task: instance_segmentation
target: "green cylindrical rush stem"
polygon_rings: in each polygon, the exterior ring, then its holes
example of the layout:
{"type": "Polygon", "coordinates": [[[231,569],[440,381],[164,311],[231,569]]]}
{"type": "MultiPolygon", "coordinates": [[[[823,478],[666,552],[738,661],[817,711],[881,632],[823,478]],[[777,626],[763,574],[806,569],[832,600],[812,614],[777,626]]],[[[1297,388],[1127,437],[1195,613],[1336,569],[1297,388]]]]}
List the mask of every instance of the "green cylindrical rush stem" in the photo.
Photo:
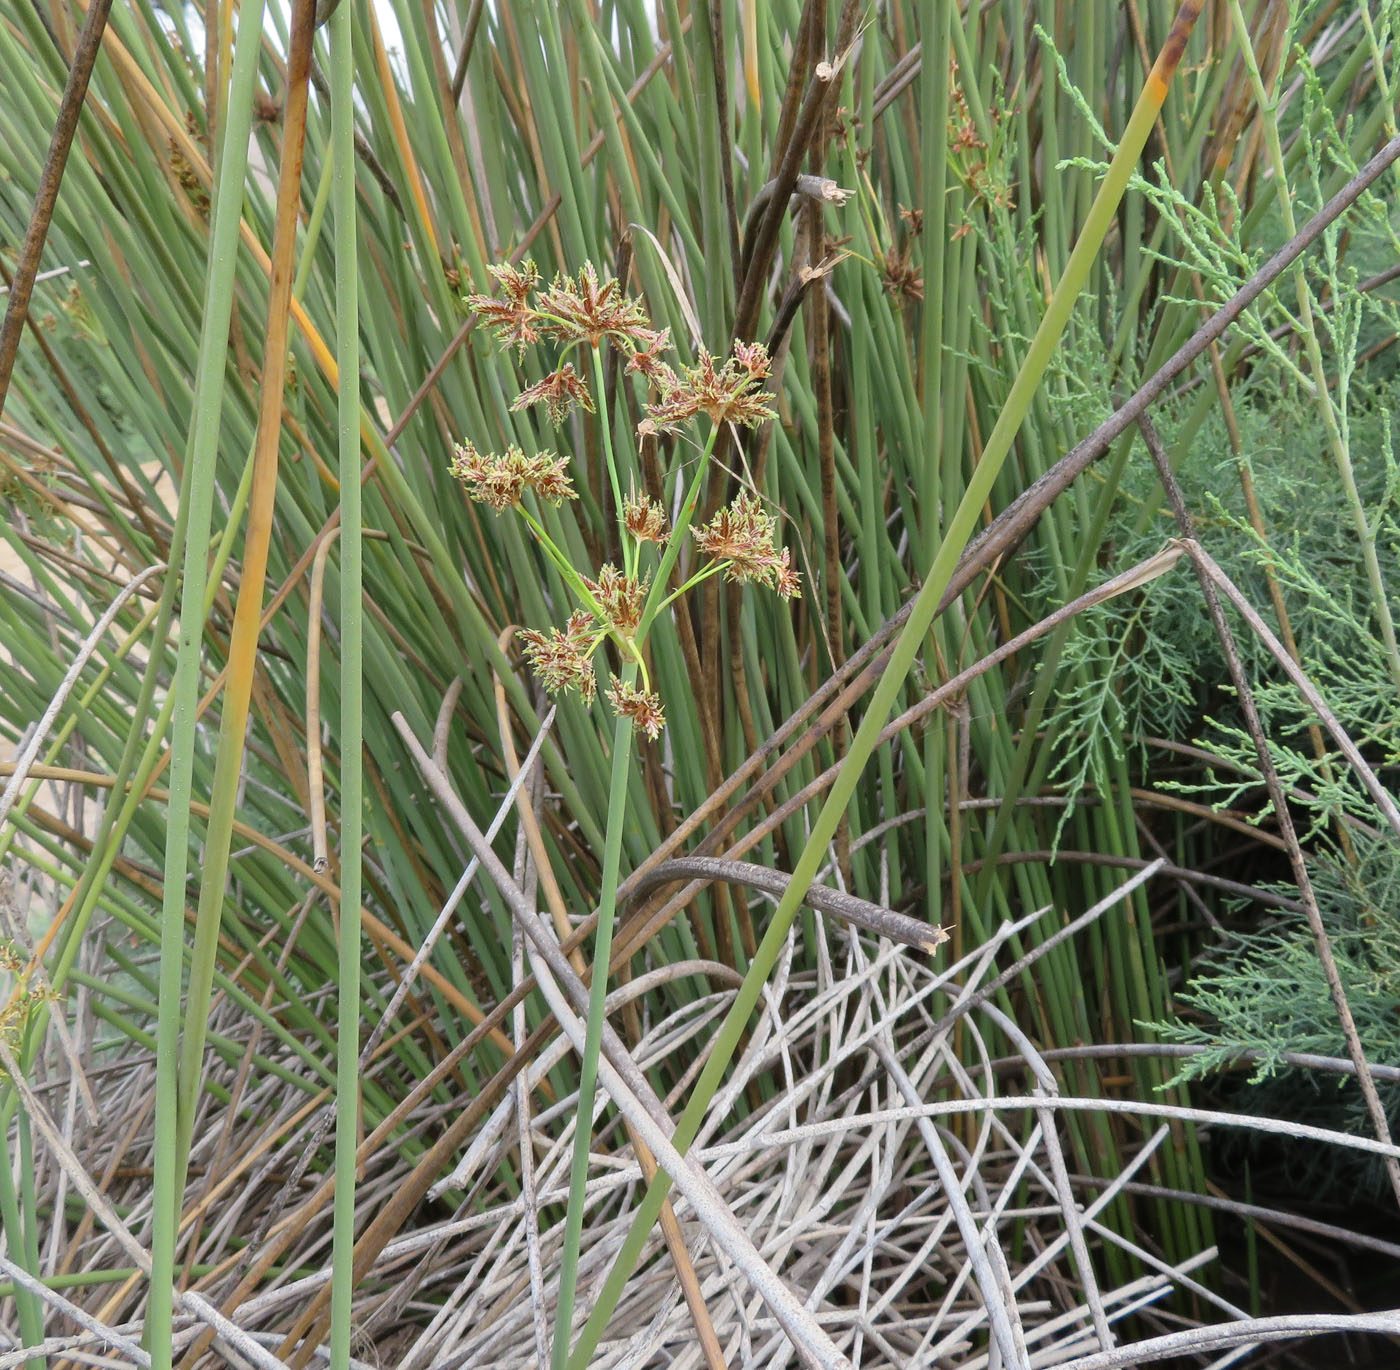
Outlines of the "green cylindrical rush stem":
{"type": "Polygon", "coordinates": [[[184,941],[185,890],[189,856],[190,796],[194,759],[207,562],[225,363],[228,347],[247,154],[262,28],[263,0],[251,0],[240,12],[224,141],[214,202],[204,321],[197,367],[191,434],[186,456],[186,485],[182,493],[188,509],[180,631],[173,705],[171,776],[163,887],[155,1124],[151,1283],[146,1322],[146,1341],[153,1370],[167,1370],[172,1365],[174,1252],[182,1197],[177,1179],[183,1167],[176,1143],[178,1098],[178,1059],[184,941]]]}
{"type": "MultiPolygon", "coordinates": [[[[573,1149],[552,1363],[556,1370],[566,1370],[583,1221],[585,1191],[592,1136],[592,1119],[614,922],[634,725],[625,715],[618,714],[615,726],[609,792],[609,809],[603,857],[603,866],[584,1052],[580,1065],[578,1102],[573,1149]]],[[[623,685],[632,686],[636,676],[636,663],[627,662],[619,675],[623,685]]]]}
{"type": "Polygon", "coordinates": [[[360,1089],[359,1074],[363,787],[362,491],[360,477],[359,327],[353,85],[353,5],[341,2],[330,19],[332,144],[334,161],[333,199],[336,299],[337,416],[341,520],[340,553],[341,707],[341,886],[338,961],[338,1021],[330,1353],[330,1370],[347,1370],[350,1357],[354,1246],[356,1151],[360,1089]]]}

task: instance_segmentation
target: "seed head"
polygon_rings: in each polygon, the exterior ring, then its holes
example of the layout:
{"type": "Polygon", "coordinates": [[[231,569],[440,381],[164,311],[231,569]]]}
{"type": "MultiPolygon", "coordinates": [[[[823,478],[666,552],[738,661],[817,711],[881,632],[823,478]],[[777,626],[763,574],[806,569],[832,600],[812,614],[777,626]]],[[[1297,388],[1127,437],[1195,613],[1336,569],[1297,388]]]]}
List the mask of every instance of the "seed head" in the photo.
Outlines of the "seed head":
{"type": "Polygon", "coordinates": [[[564,363],[559,368],[519,394],[511,407],[512,411],[518,411],[536,403],[543,402],[547,405],[551,419],[556,426],[562,423],[576,403],[589,412],[594,412],[594,405],[586,385],[571,363],[564,363]]]}
{"type": "Polygon", "coordinates": [[[668,377],[674,382],[674,374],[662,355],[670,347],[670,329],[658,331],[648,331],[636,338],[637,344],[631,354],[625,368],[627,372],[641,374],[660,386],[668,377]]]}
{"type": "Polygon", "coordinates": [[[659,697],[656,693],[643,691],[614,677],[607,691],[608,701],[618,715],[628,718],[636,729],[643,731],[649,739],[656,740],[665,725],[664,711],[659,697]]]}
{"type": "Polygon", "coordinates": [[[664,510],[660,504],[647,497],[634,493],[624,500],[623,509],[624,524],[629,534],[639,542],[664,542],[666,521],[664,510]]]}
{"type": "Polygon", "coordinates": [[[541,332],[566,342],[585,341],[595,348],[606,338],[612,337],[620,347],[643,345],[655,337],[642,302],[625,295],[616,279],[600,283],[595,267],[585,263],[576,280],[560,273],[549,288],[541,292],[536,312],[537,324],[541,332]]]}
{"type": "Polygon", "coordinates": [[[531,629],[520,629],[517,634],[534,672],[551,696],[574,687],[578,690],[585,703],[591,704],[596,696],[596,678],[590,664],[590,656],[601,636],[593,617],[582,610],[572,613],[564,629],[550,628],[547,634],[531,629]]]}
{"type": "Polygon", "coordinates": [[[789,600],[801,597],[801,582],[799,573],[792,567],[790,549],[784,548],[780,555],[780,563],[776,570],[775,588],[782,598],[789,600]]]}
{"type": "Polygon", "coordinates": [[[776,521],[755,498],[745,492],[729,506],[718,511],[709,523],[691,530],[702,552],[716,560],[727,563],[725,578],[736,581],[756,581],[775,589],[788,599],[800,596],[800,578],[791,565],[790,553],[785,549],[780,554],[775,545],[776,521]]]}
{"type": "Polygon", "coordinates": [[[495,329],[498,339],[504,343],[516,345],[521,354],[526,344],[537,341],[539,334],[535,311],[528,302],[528,298],[539,282],[539,273],[533,262],[527,261],[518,269],[508,263],[489,267],[489,272],[501,288],[500,298],[485,294],[474,294],[467,297],[466,302],[484,324],[495,329]]]}
{"type": "Polygon", "coordinates": [[[616,631],[625,637],[630,637],[640,624],[649,580],[626,576],[610,563],[602,566],[597,581],[585,579],[585,584],[599,605],[601,621],[607,629],[616,631]]]}
{"type": "Polygon", "coordinates": [[[520,447],[512,445],[504,454],[482,453],[469,442],[455,445],[450,473],[465,485],[469,498],[487,504],[498,512],[519,505],[524,489],[534,489],[538,497],[555,505],[577,496],[566,470],[568,461],[552,452],[543,452],[528,458],[520,447]]]}
{"type": "Polygon", "coordinates": [[[768,394],[762,389],[762,381],[770,374],[771,364],[762,343],[736,343],[733,355],[720,366],[709,352],[702,349],[696,365],[685,368],[681,378],[670,372],[659,377],[660,400],[648,407],[648,417],[641,426],[644,433],[661,431],[674,432],[696,415],[704,412],[715,425],[726,421],[753,428],[773,416],[768,394]]]}

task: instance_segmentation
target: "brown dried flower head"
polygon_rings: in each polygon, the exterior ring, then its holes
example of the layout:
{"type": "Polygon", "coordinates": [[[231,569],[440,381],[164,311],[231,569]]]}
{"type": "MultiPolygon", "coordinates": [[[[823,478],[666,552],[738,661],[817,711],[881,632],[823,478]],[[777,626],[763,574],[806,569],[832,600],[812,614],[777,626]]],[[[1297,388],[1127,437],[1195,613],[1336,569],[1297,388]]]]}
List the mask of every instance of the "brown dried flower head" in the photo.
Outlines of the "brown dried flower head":
{"type": "Polygon", "coordinates": [[[552,628],[546,634],[532,629],[520,629],[517,634],[532,668],[549,694],[556,694],[574,687],[578,690],[585,703],[591,704],[596,696],[596,678],[590,663],[590,656],[602,636],[592,616],[583,610],[572,613],[563,630],[552,628]]]}
{"type": "Polygon", "coordinates": [[[696,365],[685,368],[682,377],[672,373],[659,377],[660,399],[648,407],[648,417],[641,426],[642,433],[673,432],[698,414],[705,413],[715,425],[726,421],[751,428],[774,416],[762,385],[772,369],[766,350],[761,343],[737,342],[732,356],[720,366],[709,352],[702,348],[696,365]]]}
{"type": "Polygon", "coordinates": [[[645,344],[655,337],[646,311],[640,301],[625,295],[616,279],[601,282],[593,265],[585,263],[576,280],[560,273],[549,288],[541,292],[536,309],[537,326],[542,333],[566,341],[585,341],[595,348],[606,338],[611,337],[623,348],[645,344]]]}
{"type": "Polygon", "coordinates": [[[539,282],[539,273],[533,262],[528,260],[518,269],[507,262],[487,268],[500,287],[500,298],[486,294],[474,294],[467,297],[466,302],[484,324],[495,329],[498,339],[504,343],[515,344],[521,354],[527,343],[536,342],[539,336],[535,311],[529,303],[529,297],[539,282]]]}
{"type": "Polygon", "coordinates": [[[614,677],[607,691],[607,698],[614,711],[619,715],[628,718],[635,728],[645,733],[649,739],[656,740],[665,725],[665,717],[659,695],[639,689],[614,677]]]}
{"type": "Polygon", "coordinates": [[[505,454],[483,453],[468,442],[455,446],[449,472],[466,487],[469,498],[487,504],[498,512],[519,505],[524,490],[533,489],[538,497],[555,505],[578,496],[566,471],[568,461],[552,452],[543,452],[529,458],[518,446],[510,446],[505,454]]]}
{"type": "Polygon", "coordinates": [[[882,285],[897,310],[910,302],[921,302],[924,297],[924,286],[923,277],[914,266],[912,256],[903,246],[891,245],[879,259],[882,285]]]}
{"type": "Polygon", "coordinates": [[[624,637],[630,637],[640,624],[648,586],[648,578],[628,577],[609,562],[601,567],[597,581],[585,578],[584,583],[599,605],[601,621],[608,629],[617,631],[624,637]]]}
{"type": "Polygon", "coordinates": [[[702,552],[716,560],[726,563],[725,578],[737,581],[755,581],[773,588],[788,599],[800,596],[800,578],[791,565],[790,554],[785,550],[780,553],[775,546],[776,521],[755,498],[746,493],[740,495],[731,505],[718,511],[709,523],[691,530],[702,552]]]}
{"type": "Polygon", "coordinates": [[[556,370],[520,393],[511,406],[512,411],[518,411],[536,403],[543,402],[547,405],[552,422],[557,426],[563,422],[576,403],[589,413],[594,412],[594,404],[586,385],[571,363],[565,363],[556,370]]]}
{"type": "Polygon", "coordinates": [[[648,497],[633,493],[623,502],[623,520],[628,533],[639,542],[665,542],[666,514],[661,505],[648,497]]]}

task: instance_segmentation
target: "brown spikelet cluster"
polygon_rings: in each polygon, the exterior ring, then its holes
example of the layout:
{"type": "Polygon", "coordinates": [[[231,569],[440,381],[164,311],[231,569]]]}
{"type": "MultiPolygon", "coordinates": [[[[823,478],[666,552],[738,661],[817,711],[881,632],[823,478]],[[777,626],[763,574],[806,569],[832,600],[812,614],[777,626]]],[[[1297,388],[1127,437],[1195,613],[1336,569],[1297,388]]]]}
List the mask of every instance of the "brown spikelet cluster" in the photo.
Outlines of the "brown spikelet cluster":
{"type": "Polygon", "coordinates": [[[670,329],[666,328],[659,331],[647,330],[639,332],[635,338],[637,344],[631,354],[626,366],[626,372],[641,374],[650,380],[658,381],[671,374],[671,369],[664,359],[664,353],[670,348],[670,329]]]}
{"type": "Polygon", "coordinates": [[[562,424],[576,403],[587,412],[594,412],[594,404],[586,385],[571,363],[564,363],[556,370],[520,393],[510,407],[515,412],[540,402],[546,403],[552,421],[557,425],[562,424]]]}
{"type": "Polygon", "coordinates": [[[727,422],[752,428],[774,416],[762,384],[772,371],[766,350],[761,343],[735,342],[732,356],[719,365],[713,355],[702,348],[697,363],[678,375],[669,369],[653,378],[661,394],[657,402],[648,406],[641,432],[676,432],[688,421],[703,412],[715,424],[727,422]]]}
{"type": "Polygon", "coordinates": [[[649,318],[641,302],[624,294],[617,280],[601,282],[592,264],[585,264],[575,280],[561,273],[539,297],[537,311],[541,332],[565,342],[581,341],[597,348],[606,338],[613,338],[625,351],[653,337],[649,318]]]}
{"type": "Polygon", "coordinates": [[[610,563],[602,566],[597,581],[585,578],[584,583],[597,602],[602,622],[625,638],[630,638],[640,624],[649,581],[625,575],[610,563]]]}
{"type": "Polygon", "coordinates": [[[629,535],[639,542],[661,543],[665,541],[666,517],[662,506],[650,498],[633,493],[623,503],[623,523],[629,535]]]}
{"type": "Polygon", "coordinates": [[[614,711],[619,715],[628,718],[635,728],[645,733],[649,739],[656,740],[665,725],[664,711],[659,697],[656,693],[643,690],[614,677],[607,691],[607,698],[614,711]]]}
{"type": "Polygon", "coordinates": [[[508,263],[489,267],[490,273],[500,288],[500,298],[485,294],[474,294],[467,297],[466,303],[475,312],[482,323],[494,329],[501,343],[514,344],[522,354],[526,344],[538,341],[535,314],[529,303],[529,297],[539,281],[538,269],[527,260],[519,269],[508,263]]]}
{"type": "Polygon", "coordinates": [[[528,457],[518,446],[510,446],[504,454],[480,452],[469,442],[456,445],[449,472],[465,485],[469,498],[488,505],[498,512],[518,505],[525,490],[532,489],[540,499],[555,505],[577,496],[567,471],[568,460],[549,451],[528,457]]]}
{"type": "Polygon", "coordinates": [[[692,530],[698,546],[707,556],[726,564],[725,577],[730,580],[753,581],[769,586],[788,599],[800,597],[800,577],[792,567],[789,550],[778,551],[775,543],[776,519],[764,510],[757,499],[742,493],[731,505],[718,511],[708,524],[692,530]]]}
{"type": "Polygon", "coordinates": [[[572,614],[563,630],[552,628],[546,633],[531,629],[520,629],[517,634],[523,645],[524,652],[538,678],[551,695],[573,688],[578,690],[585,703],[591,703],[596,695],[596,679],[590,663],[591,654],[603,635],[591,614],[581,610],[572,614]]]}

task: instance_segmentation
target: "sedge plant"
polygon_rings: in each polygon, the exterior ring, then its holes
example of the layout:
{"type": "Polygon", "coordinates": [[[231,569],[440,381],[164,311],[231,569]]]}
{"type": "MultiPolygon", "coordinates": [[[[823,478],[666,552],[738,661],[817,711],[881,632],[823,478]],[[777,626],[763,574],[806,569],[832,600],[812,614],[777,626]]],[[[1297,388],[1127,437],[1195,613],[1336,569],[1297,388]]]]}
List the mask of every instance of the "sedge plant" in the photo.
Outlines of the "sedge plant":
{"type": "MultiPolygon", "coordinates": [[[[1025,413],[1010,394],[1157,51],[1188,39],[1171,6],[896,0],[871,14],[833,80],[819,146],[790,143],[815,67],[838,62],[839,7],[794,0],[714,6],[712,26],[679,4],[443,7],[345,1],[351,51],[333,62],[326,25],[315,38],[320,69],[352,78],[353,139],[334,142],[327,101],[311,98],[269,577],[230,847],[205,1044],[186,1075],[195,1150],[187,1189],[160,1186],[159,1262],[233,1310],[272,1281],[326,1261],[334,1184],[313,1124],[352,1053],[328,1010],[357,901],[364,914],[363,1011],[389,1028],[339,1105],[343,1157],[384,1183],[359,1186],[360,1223],[338,1212],[337,1301],[394,1336],[442,1302],[430,1259],[390,1284],[363,1278],[393,1242],[437,1218],[428,1192],[470,1146],[470,1120],[434,1143],[442,1109],[497,1106],[513,1043],[480,1025],[513,990],[509,929],[488,900],[467,910],[414,976],[406,973],[461,873],[460,856],[403,760],[389,711],[426,737],[450,695],[444,766],[469,810],[484,820],[506,785],[504,728],[539,731],[528,679],[497,645],[507,624],[578,677],[541,748],[543,847],[568,908],[599,900],[616,776],[632,777],[617,872],[662,849],[677,814],[718,835],[708,797],[903,605],[972,508],[1002,510],[1102,418],[1110,396],[1152,372],[1273,245],[1282,192],[1234,22],[1199,25],[1141,160],[1025,413]],[[522,361],[476,345],[460,296],[487,288],[487,262],[535,259],[545,273],[607,259],[677,339],[768,339],[776,410],[746,455],[805,577],[801,603],[746,592],[717,568],[686,592],[705,671],[685,660],[686,620],[661,603],[707,565],[695,533],[675,535],[710,429],[656,487],[645,436],[639,487],[622,407],[665,395],[628,364],[649,345],[540,336],[522,361]],[[537,410],[510,401],[567,360],[598,417],[570,415],[592,474],[559,510],[518,472],[521,515],[456,498],[443,448],[471,434],[473,470],[496,479],[483,451],[537,453],[537,410]],[[326,221],[333,177],[353,178],[360,301],[357,362],[332,352],[345,258],[326,221]],[[1161,188],[1193,211],[1220,203],[1233,224],[1218,265],[1182,243],[1161,188]],[[358,457],[363,477],[363,587],[330,543],[358,457]],[[594,616],[604,566],[646,586],[636,629],[619,632],[594,616]],[[766,189],[787,163],[851,192],[811,210],[766,189]],[[662,542],[630,539],[612,525],[638,487],[660,506],[662,542]],[[609,738],[609,693],[644,717],[664,709],[663,736],[609,738]],[[266,1147],[287,1147],[312,1183],[262,1184],[266,1147]],[[341,449],[339,381],[357,385],[361,451],[341,449]],[[833,303],[824,315],[787,307],[819,267],[833,303]],[[355,695],[348,605],[362,600],[362,694],[355,695]],[[311,625],[344,595],[347,609],[313,653],[311,625]],[[745,231],[773,210],[778,230],[755,257],[745,231]],[[321,871],[308,788],[324,790],[321,871]],[[324,727],[303,711],[310,680],[325,696],[324,727]],[[364,849],[362,899],[339,862],[364,849]],[[524,511],[546,531],[576,579],[532,536],[524,511]]],[[[0,835],[30,908],[32,953],[61,1001],[12,1005],[29,1070],[63,1016],[91,1006],[91,1050],[136,1102],[104,1095],[104,1132],[134,1138],[108,1194],[125,1209],[150,1210],[153,1152],[170,1174],[172,1136],[139,1120],[156,1038],[167,1084],[177,1079],[182,985],[195,971],[178,916],[187,904],[172,844],[204,851],[250,499],[276,206],[270,178],[237,172],[245,143],[263,168],[281,164],[287,7],[268,6],[265,35],[242,51],[255,11],[224,5],[206,46],[185,7],[116,6],[58,203],[0,437],[3,551],[23,581],[0,592],[3,742],[22,738],[120,582],[155,564],[173,568],[160,600],[130,599],[70,699],[0,835]],[[180,574],[188,541],[204,595],[180,574]],[[166,749],[178,701],[178,765],[166,749]]],[[[950,927],[960,957],[1028,909],[1088,907],[1120,880],[1113,865],[1045,859],[1064,811],[1062,853],[1139,860],[1142,823],[1184,858],[1119,714],[1100,710],[1084,795],[1051,770],[1084,716],[1074,702],[1119,680],[1060,633],[977,680],[957,707],[849,764],[850,886],[950,927]]],[[[1326,0],[1246,6],[1291,186],[1329,196],[1394,121],[1394,3],[1337,32],[1326,0]]],[[[1075,594],[1117,549],[1134,470],[1129,441],[1058,501],[989,582],[932,620],[894,709],[1075,594]]],[[[998,998],[1047,1044],[1126,1042],[1170,1014],[1158,898],[1142,891],[1081,940],[1057,945],[998,998]]],[[[102,1276],[75,1298],[112,1323],[170,1317],[98,1249],[102,1229],[51,1209],[19,1097],[0,1081],[0,1208],[11,1260],[60,1289],[76,1269],[102,1276]]],[[[0,0],[0,228],[19,242],[70,57],[64,13],[0,0]]],[[[656,969],[712,947],[741,970],[742,908],[715,886],[640,952],[656,969]]],[[[803,799],[767,832],[737,805],[722,820],[757,861],[790,872],[818,813],[803,799]]],[[[844,722],[764,771],[775,815],[835,760],[844,722]]],[[[288,1334],[287,1363],[332,1338],[327,1287],[264,1324],[288,1334]]],[[[1122,1136],[1087,1113],[1065,1120],[1078,1171],[1117,1174],[1122,1136]]],[[[1198,1207],[1143,1205],[1174,1260],[1211,1243],[1198,1207]]],[[[1191,1134],[1149,1161],[1154,1182],[1185,1191],[1200,1181],[1191,1134]]],[[[729,499],[717,444],[690,525],[704,529],[729,499]]],[[[679,975],[651,990],[644,1016],[685,1009],[699,981],[679,975]]],[[[523,1181],[509,1157],[484,1181],[483,1204],[518,1200],[523,1181]]],[[[1176,441],[1185,451],[1224,399],[1206,383],[1176,441]]],[[[1146,1098],[1171,1072],[1136,1055],[1122,1069],[1146,1098]]],[[[1106,1087],[1092,1063],[1065,1060],[1065,1085],[1086,1096],[1106,1087]]],[[[688,1079],[698,1048],[681,1048],[656,1068],[671,1089],[688,1079]]],[[[1221,380],[1238,389],[1243,338],[1222,340],[1221,380]]],[[[1319,339],[1342,290],[1314,280],[1319,339]]],[[[39,1338],[41,1301],[21,1289],[18,1323],[39,1338]]],[[[1261,338],[1288,321],[1272,293],[1257,311],[1261,338]]],[[[1141,1218],[1120,1201],[1104,1221],[1123,1232],[1141,1218]]],[[[1348,269],[1363,239],[1349,228],[1335,252],[1348,269]]],[[[1278,424],[1277,396],[1261,391],[1260,423],[1278,424]]],[[[764,1071],[752,1089],[770,1100],[784,1082],[764,1071]]]]}
{"type": "Polygon", "coordinates": [[[581,1240],[597,1078],[634,736],[657,742],[665,726],[664,704],[648,670],[648,633],[658,616],[712,577],[767,586],[787,600],[800,596],[800,577],[776,542],[777,520],[754,493],[745,492],[697,527],[695,514],[717,442],[726,425],[751,429],[774,417],[763,384],[772,371],[767,351],[761,343],[736,342],[723,363],[702,348],[694,365],[673,367],[668,359],[669,329],[654,330],[643,304],[585,263],[575,278],[560,274],[545,288],[533,263],[492,267],[499,295],[473,294],[466,302],[506,345],[558,345],[553,370],[521,391],[511,407],[518,410],[542,404],[555,425],[564,423],[575,409],[597,416],[623,564],[604,563],[593,575],[578,567],[544,525],[543,510],[577,498],[567,459],[551,451],[483,453],[470,442],[457,444],[450,468],[470,499],[497,511],[514,510],[560,575],[574,599],[564,627],[519,629],[523,654],[550,695],[574,692],[585,705],[593,705],[609,647],[617,661],[602,692],[615,718],[588,1017],[580,1070],[553,1360],[557,1370],[567,1363],[581,1240]],[[638,376],[652,396],[637,434],[640,440],[682,433],[702,415],[709,429],[689,472],[678,462],[666,503],[637,492],[635,464],[615,441],[603,369],[608,346],[619,354],[626,374],[638,376]],[[623,468],[635,483],[624,497],[623,468]]]}

